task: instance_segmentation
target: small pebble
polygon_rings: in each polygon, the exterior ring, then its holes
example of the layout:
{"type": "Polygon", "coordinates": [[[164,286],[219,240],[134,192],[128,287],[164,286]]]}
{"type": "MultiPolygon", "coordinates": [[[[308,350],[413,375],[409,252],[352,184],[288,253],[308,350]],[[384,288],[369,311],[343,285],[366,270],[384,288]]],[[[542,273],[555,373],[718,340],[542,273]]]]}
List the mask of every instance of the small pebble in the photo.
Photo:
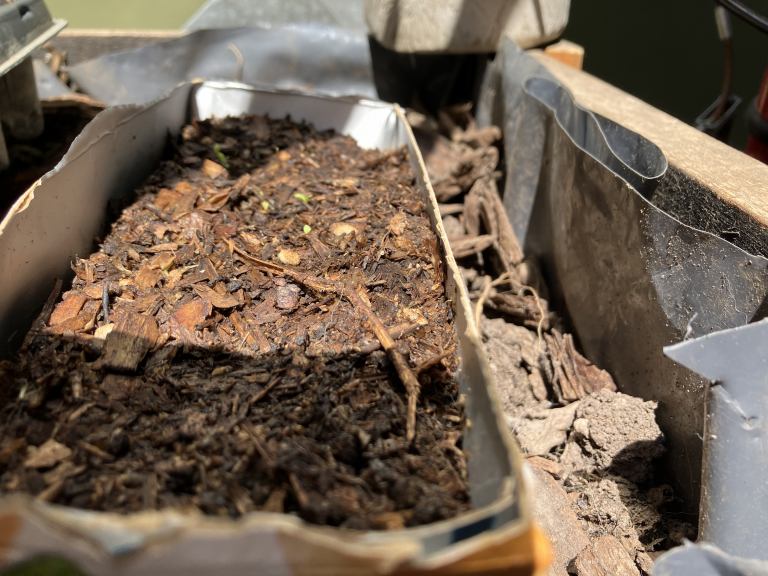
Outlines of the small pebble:
{"type": "Polygon", "coordinates": [[[301,263],[301,258],[299,254],[292,250],[284,249],[279,251],[277,257],[280,262],[284,264],[295,266],[301,263]]]}
{"type": "Polygon", "coordinates": [[[294,310],[298,305],[300,291],[299,287],[294,284],[285,284],[287,285],[277,287],[276,307],[283,310],[294,310]]]}

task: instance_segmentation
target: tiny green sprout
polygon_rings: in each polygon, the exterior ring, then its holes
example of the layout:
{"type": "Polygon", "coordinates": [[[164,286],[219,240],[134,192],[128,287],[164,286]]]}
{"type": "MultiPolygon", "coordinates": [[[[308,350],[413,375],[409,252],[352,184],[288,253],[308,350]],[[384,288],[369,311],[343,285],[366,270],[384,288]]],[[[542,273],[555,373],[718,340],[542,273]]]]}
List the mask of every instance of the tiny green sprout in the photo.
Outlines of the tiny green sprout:
{"type": "Polygon", "coordinates": [[[222,152],[220,144],[214,142],[213,149],[214,154],[218,160],[225,168],[229,169],[229,162],[227,156],[222,152]]]}
{"type": "Polygon", "coordinates": [[[310,199],[311,199],[311,195],[304,193],[298,192],[293,194],[294,197],[306,205],[308,204],[310,199]]]}
{"type": "Polygon", "coordinates": [[[309,234],[310,233],[312,229],[310,225],[306,224],[303,227],[303,231],[305,234],[309,234]]]}
{"type": "Polygon", "coordinates": [[[269,211],[271,206],[269,201],[267,200],[263,200],[260,204],[262,209],[264,212],[268,212],[269,211]]]}

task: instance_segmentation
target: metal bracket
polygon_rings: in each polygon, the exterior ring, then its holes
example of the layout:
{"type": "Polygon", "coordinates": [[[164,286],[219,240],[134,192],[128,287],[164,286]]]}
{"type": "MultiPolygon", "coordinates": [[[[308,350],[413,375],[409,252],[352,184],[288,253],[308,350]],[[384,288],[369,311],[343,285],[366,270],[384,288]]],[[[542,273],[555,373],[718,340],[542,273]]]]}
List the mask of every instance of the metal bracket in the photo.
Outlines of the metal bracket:
{"type": "Polygon", "coordinates": [[[32,52],[56,35],[66,26],[66,21],[52,18],[43,0],[13,0],[9,3],[0,6],[0,170],[8,167],[10,162],[2,131],[4,127],[11,136],[21,139],[29,139],[39,136],[44,127],[42,111],[36,88],[31,58],[32,52]]]}
{"type": "Polygon", "coordinates": [[[43,0],[17,0],[12,3],[0,6],[0,77],[4,75],[24,60],[34,51],[61,31],[68,24],[64,20],[52,18],[43,0]]]}

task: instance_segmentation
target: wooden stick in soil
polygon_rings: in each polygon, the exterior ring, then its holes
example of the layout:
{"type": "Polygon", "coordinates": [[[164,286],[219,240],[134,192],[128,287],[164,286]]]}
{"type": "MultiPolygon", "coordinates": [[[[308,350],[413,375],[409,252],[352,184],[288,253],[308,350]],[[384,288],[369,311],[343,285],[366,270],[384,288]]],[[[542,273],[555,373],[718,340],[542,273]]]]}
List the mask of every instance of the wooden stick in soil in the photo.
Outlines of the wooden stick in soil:
{"type": "Polygon", "coordinates": [[[408,443],[412,442],[415,436],[416,418],[416,412],[420,389],[420,385],[415,374],[410,368],[405,357],[400,353],[387,329],[371,308],[364,288],[359,286],[355,292],[343,294],[353,305],[365,314],[374,332],[382,347],[387,353],[395,368],[406,390],[407,402],[406,438],[408,443]]]}
{"type": "Polygon", "coordinates": [[[404,356],[397,348],[395,342],[386,327],[370,306],[365,288],[360,286],[355,289],[348,289],[344,286],[337,283],[327,281],[308,274],[304,274],[276,264],[253,257],[233,243],[231,248],[238,254],[252,264],[264,270],[289,277],[295,281],[315,291],[322,293],[333,293],[348,300],[358,311],[364,314],[381,346],[390,359],[406,391],[407,400],[406,439],[409,444],[415,439],[417,405],[420,392],[420,385],[416,376],[404,356]]]}

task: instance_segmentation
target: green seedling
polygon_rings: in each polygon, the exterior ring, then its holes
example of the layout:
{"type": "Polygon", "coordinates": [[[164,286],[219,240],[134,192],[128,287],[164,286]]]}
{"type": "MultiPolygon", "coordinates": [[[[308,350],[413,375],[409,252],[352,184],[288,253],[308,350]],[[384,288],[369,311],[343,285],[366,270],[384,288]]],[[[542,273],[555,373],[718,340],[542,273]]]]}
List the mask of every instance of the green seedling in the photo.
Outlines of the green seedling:
{"type": "Polygon", "coordinates": [[[220,144],[214,143],[213,147],[213,151],[220,164],[221,164],[227,169],[229,169],[229,162],[227,157],[221,149],[220,144]]]}
{"type": "Polygon", "coordinates": [[[309,234],[310,233],[312,229],[310,225],[306,224],[303,227],[303,231],[305,234],[309,234]]]}
{"type": "Polygon", "coordinates": [[[309,202],[311,198],[311,196],[312,195],[304,193],[298,192],[293,194],[294,198],[295,198],[302,202],[303,204],[308,205],[309,202]]]}

